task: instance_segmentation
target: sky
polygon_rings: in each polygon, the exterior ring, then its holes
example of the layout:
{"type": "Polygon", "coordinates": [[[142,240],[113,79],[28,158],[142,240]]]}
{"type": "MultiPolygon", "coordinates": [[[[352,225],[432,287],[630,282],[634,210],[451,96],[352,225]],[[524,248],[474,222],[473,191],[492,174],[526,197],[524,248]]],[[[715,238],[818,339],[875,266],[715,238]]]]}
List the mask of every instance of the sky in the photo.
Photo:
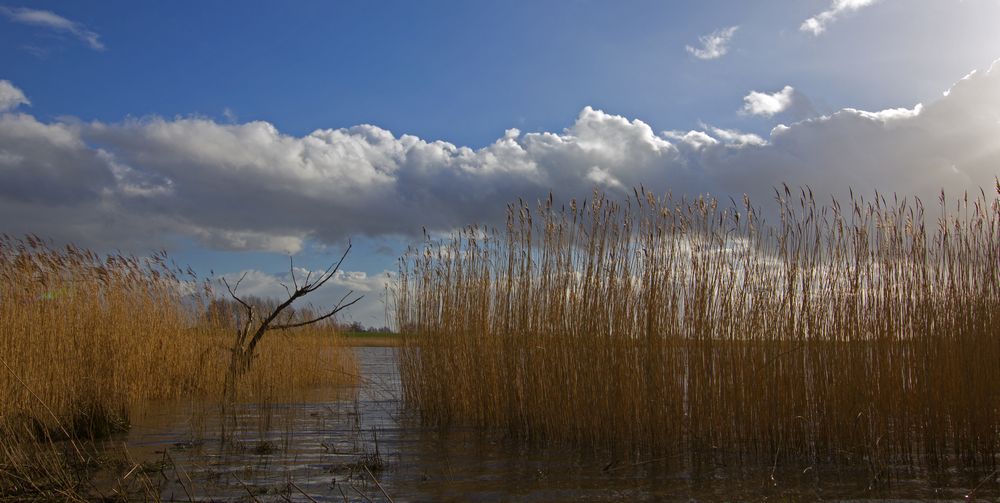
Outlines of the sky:
{"type": "Polygon", "coordinates": [[[373,326],[385,325],[384,287],[407,245],[471,224],[500,222],[510,201],[585,198],[596,189],[625,198],[639,184],[656,192],[750,198],[765,203],[776,184],[803,185],[834,195],[878,190],[934,200],[942,188],[952,195],[991,187],[1000,170],[1000,62],[1000,0],[546,1],[468,2],[9,2],[0,0],[0,234],[33,233],[56,242],[143,255],[161,249],[205,278],[246,276],[241,293],[279,297],[289,273],[289,255],[301,271],[323,269],[353,243],[342,274],[310,300],[324,306],[351,288],[367,297],[342,318],[373,326]]]}

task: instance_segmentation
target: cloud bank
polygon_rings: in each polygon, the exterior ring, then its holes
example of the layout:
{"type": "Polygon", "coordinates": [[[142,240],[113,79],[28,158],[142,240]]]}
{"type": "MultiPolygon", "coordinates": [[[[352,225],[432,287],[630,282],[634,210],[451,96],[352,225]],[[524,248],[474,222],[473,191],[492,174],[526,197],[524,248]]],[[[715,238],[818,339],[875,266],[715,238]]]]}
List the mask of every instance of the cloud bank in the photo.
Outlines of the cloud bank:
{"type": "Polygon", "coordinates": [[[834,22],[847,13],[853,12],[869,6],[879,0],[833,0],[830,8],[816,15],[805,20],[800,26],[800,30],[811,34],[817,36],[826,31],[828,25],[834,22]]]}
{"type": "Polygon", "coordinates": [[[24,7],[10,7],[0,6],[0,13],[8,17],[11,21],[23,24],[37,26],[58,32],[67,33],[81,40],[92,49],[100,51],[106,49],[105,45],[101,42],[99,34],[88,29],[83,25],[56,14],[50,11],[33,9],[24,7]]]}
{"type": "Polygon", "coordinates": [[[707,35],[698,37],[701,47],[686,46],[686,51],[699,59],[706,60],[716,59],[726,54],[729,49],[729,44],[732,38],[739,27],[737,25],[717,30],[707,35]]]}
{"type": "Polygon", "coordinates": [[[444,231],[474,222],[501,223],[506,204],[521,198],[531,202],[553,191],[559,200],[588,197],[595,187],[623,195],[639,184],[657,192],[680,194],[710,193],[723,197],[747,193],[763,204],[778,184],[810,185],[819,192],[845,194],[848,187],[921,195],[932,201],[941,188],[952,194],[991,186],[1000,166],[1000,62],[955,84],[943,98],[925,105],[874,112],[852,109],[775,127],[767,137],[704,125],[693,131],[656,131],[647,123],[586,107],[563,132],[523,132],[512,128],[487,147],[476,149],[391,132],[373,125],[317,130],[302,137],[285,134],[266,121],[225,124],[202,118],[149,118],[109,123],[65,119],[51,122],[13,111],[0,114],[0,231],[15,234],[30,232],[99,249],[167,247],[172,236],[194,237],[212,248],[296,252],[309,240],[333,244],[351,235],[419,235],[422,229],[444,231]]]}

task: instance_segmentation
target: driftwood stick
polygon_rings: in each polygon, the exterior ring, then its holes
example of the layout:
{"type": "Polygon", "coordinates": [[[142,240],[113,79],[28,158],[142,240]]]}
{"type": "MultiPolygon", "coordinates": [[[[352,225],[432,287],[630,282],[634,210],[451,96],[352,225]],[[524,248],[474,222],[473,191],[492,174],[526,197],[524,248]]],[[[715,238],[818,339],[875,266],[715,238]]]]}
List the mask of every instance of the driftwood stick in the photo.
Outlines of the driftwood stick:
{"type": "Polygon", "coordinates": [[[289,484],[305,497],[311,502],[314,503],[318,503],[315,499],[308,494],[302,489],[293,481],[289,480],[289,484]]]}
{"type": "Polygon", "coordinates": [[[388,503],[394,503],[392,498],[388,494],[366,465],[362,465],[362,466],[371,479],[372,479],[385,498],[390,502],[388,503]]]}

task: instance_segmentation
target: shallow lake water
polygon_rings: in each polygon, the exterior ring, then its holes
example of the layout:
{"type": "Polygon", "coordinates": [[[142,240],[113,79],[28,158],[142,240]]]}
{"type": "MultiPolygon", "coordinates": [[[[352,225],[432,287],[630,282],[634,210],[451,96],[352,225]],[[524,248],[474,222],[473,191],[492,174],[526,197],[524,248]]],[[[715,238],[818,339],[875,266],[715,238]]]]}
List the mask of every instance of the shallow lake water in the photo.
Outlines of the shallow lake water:
{"type": "Polygon", "coordinates": [[[142,465],[147,482],[163,499],[185,501],[386,501],[389,496],[395,501],[729,501],[907,500],[1000,501],[997,474],[899,472],[889,481],[873,482],[867,471],[826,468],[737,467],[714,463],[693,464],[679,459],[612,463],[608,459],[557,449],[526,448],[521,442],[508,441],[471,430],[451,430],[445,433],[423,427],[403,410],[395,347],[362,347],[354,348],[361,376],[357,388],[318,390],[303,403],[274,404],[266,415],[249,406],[240,413],[241,428],[236,445],[222,446],[215,412],[196,409],[198,404],[169,404],[152,410],[136,421],[127,436],[115,440],[115,445],[127,444],[128,455],[142,465]],[[370,474],[363,466],[375,466],[370,474]]]}

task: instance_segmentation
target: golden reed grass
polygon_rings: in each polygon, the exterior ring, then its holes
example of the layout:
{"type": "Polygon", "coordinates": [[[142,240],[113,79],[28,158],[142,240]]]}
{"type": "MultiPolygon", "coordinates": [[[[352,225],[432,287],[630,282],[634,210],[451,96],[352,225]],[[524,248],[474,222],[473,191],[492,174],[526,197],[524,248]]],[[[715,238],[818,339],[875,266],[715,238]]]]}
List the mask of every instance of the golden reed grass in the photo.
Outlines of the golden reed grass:
{"type": "MultiPolygon", "coordinates": [[[[161,254],[144,260],[121,255],[105,257],[71,246],[58,250],[31,236],[23,239],[0,238],[0,399],[0,496],[6,492],[3,482],[25,488],[33,477],[51,479],[44,483],[59,485],[74,478],[72,471],[62,470],[66,461],[81,462],[86,454],[44,449],[66,439],[100,437],[126,427],[134,414],[141,414],[145,403],[186,398],[220,400],[236,328],[233,322],[206,315],[211,293],[205,284],[180,279],[179,272],[170,268],[161,254]],[[31,471],[47,467],[46,473],[40,475],[31,471]]],[[[335,337],[312,330],[270,333],[262,342],[251,372],[244,377],[240,392],[240,399],[262,403],[293,397],[307,388],[352,380],[353,361],[335,337]]]]}
{"type": "Polygon", "coordinates": [[[817,205],[810,190],[790,190],[777,191],[774,223],[768,223],[748,200],[724,204],[707,197],[677,200],[642,192],[620,204],[597,194],[587,203],[556,208],[551,198],[533,211],[524,203],[510,206],[506,229],[467,228],[444,242],[431,242],[403,257],[397,292],[396,320],[408,339],[400,357],[405,399],[429,424],[473,424],[533,441],[581,446],[630,456],[715,455],[745,461],[888,465],[892,463],[996,466],[1000,438],[1000,202],[984,193],[946,205],[942,194],[940,215],[926,215],[923,203],[879,196],[869,201],[851,194],[851,205],[817,205]]]}

